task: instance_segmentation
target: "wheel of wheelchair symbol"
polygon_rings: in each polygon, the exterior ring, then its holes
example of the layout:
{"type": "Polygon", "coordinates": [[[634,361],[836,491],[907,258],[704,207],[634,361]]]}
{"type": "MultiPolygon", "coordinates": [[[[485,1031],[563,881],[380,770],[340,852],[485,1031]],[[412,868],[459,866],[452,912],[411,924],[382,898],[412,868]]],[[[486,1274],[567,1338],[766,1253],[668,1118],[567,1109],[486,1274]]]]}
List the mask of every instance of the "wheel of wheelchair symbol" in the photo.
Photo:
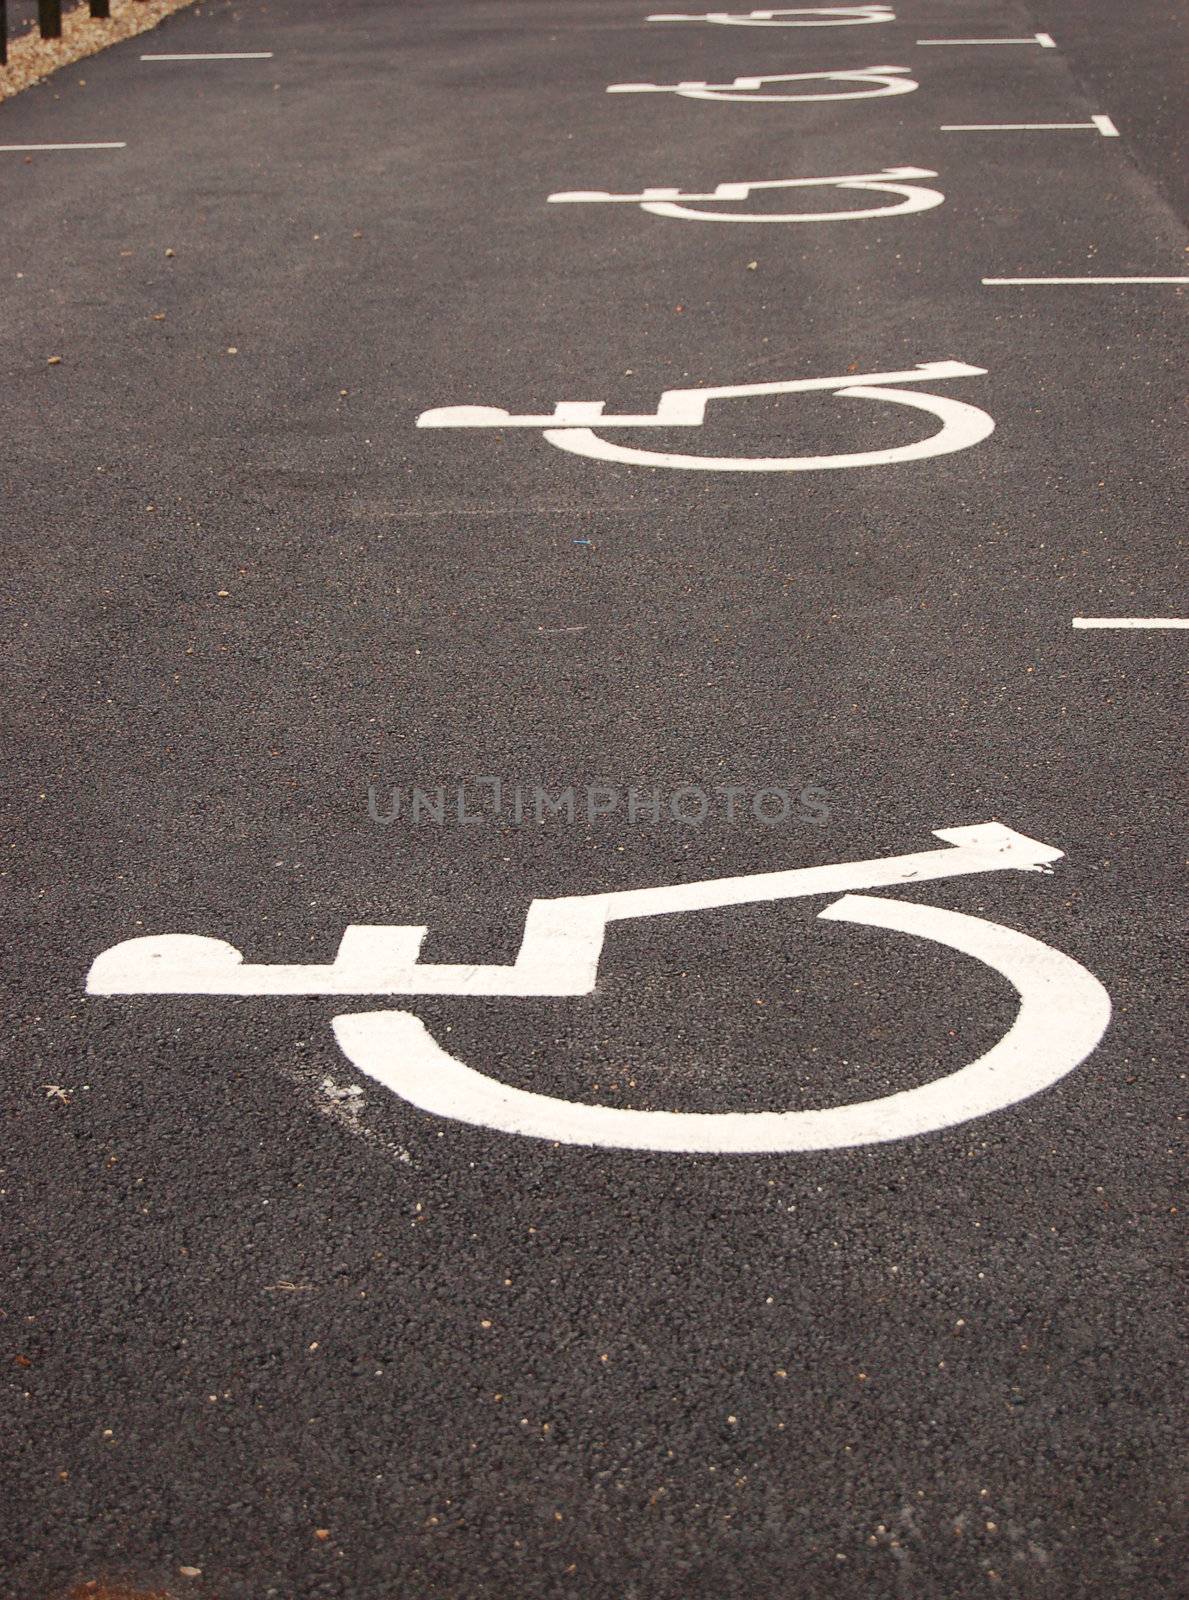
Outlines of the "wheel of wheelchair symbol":
{"type": "Polygon", "coordinates": [[[632,1110],[570,1101],[515,1088],[492,1079],[442,1050],[416,1015],[397,1009],[337,1016],[332,1023],[339,1046],[358,1069],[416,1107],[441,1117],[503,1132],[569,1144],[636,1150],[711,1154],[800,1152],[877,1144],[929,1133],[999,1111],[1058,1082],[1094,1050],[1110,1021],[1110,998],[1101,983],[1081,964],[1030,936],[979,917],[889,897],[848,894],[830,904],[819,916],[931,940],[984,963],[1005,978],[1019,994],[1020,1007],[1012,1027],[988,1052],[955,1072],[917,1088],[860,1103],[804,1111],[698,1113],[632,1110]]]}

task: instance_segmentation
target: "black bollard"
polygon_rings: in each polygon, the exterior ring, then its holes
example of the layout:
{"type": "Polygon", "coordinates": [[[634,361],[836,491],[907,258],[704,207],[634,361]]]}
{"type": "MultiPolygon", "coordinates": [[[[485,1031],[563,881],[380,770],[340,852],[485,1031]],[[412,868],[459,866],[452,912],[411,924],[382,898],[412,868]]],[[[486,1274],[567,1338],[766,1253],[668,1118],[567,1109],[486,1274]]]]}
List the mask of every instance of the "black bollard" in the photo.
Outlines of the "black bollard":
{"type": "Polygon", "coordinates": [[[90,0],[90,15],[92,19],[110,19],[110,0],[90,0]]]}
{"type": "Polygon", "coordinates": [[[62,34],[61,9],[61,0],[38,0],[38,14],[40,34],[43,39],[60,38],[62,34]]]}

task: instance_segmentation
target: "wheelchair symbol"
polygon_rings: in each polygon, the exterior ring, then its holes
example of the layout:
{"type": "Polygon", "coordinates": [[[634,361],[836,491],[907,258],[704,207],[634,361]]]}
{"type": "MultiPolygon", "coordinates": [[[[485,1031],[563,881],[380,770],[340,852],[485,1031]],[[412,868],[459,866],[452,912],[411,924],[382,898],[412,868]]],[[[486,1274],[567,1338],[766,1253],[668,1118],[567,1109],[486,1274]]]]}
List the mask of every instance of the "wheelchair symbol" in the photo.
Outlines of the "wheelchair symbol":
{"type": "Polygon", "coordinates": [[[743,14],[714,12],[698,15],[676,14],[651,14],[645,19],[650,22],[701,22],[727,25],[777,27],[807,27],[859,25],[895,21],[895,14],[887,4],[860,4],[849,6],[789,8],[773,10],[756,10],[743,14]]]}
{"type": "Polygon", "coordinates": [[[570,453],[598,460],[688,470],[735,472],[808,471],[865,467],[926,459],[969,448],[989,436],[996,424],[986,412],[968,403],[896,387],[901,384],[984,375],[986,370],[954,361],[922,363],[913,370],[743,385],[665,391],[654,415],[604,415],[604,401],[560,401],[549,415],[515,415],[496,407],[464,405],[435,408],[422,413],[415,422],[419,428],[538,428],[547,442],[570,453]],[[599,436],[604,428],[671,428],[703,426],[709,401],[811,391],[833,391],[843,398],[881,401],[930,413],[941,420],[942,428],[923,440],[883,449],[823,456],[755,457],[715,457],[646,450],[617,444],[599,436]]]}
{"type": "Polygon", "coordinates": [[[863,175],[719,183],[712,192],[686,193],[674,188],[647,188],[636,194],[617,194],[595,191],[562,192],[548,195],[548,203],[637,203],[642,211],[661,217],[719,222],[769,223],[824,222],[881,217],[925,211],[942,204],[945,197],[940,191],[903,180],[938,177],[935,171],[913,167],[897,167],[863,175]],[[684,202],[713,202],[746,201],[754,191],[799,189],[829,187],[847,191],[870,191],[903,196],[898,204],[846,210],[783,213],[771,212],[697,210],[684,202]]]}
{"type": "Polygon", "coordinates": [[[910,77],[900,75],[910,72],[908,67],[883,66],[869,68],[764,76],[742,76],[727,84],[711,84],[695,81],[681,82],[675,85],[635,84],[614,84],[607,87],[606,93],[672,93],[682,97],[701,100],[743,102],[782,103],[840,101],[905,94],[916,90],[920,85],[910,77]],[[857,83],[865,87],[844,92],[803,93],[797,92],[760,93],[766,84],[797,84],[810,82],[841,83],[857,83]]]}
{"type": "Polygon", "coordinates": [[[419,962],[425,926],[348,927],[329,966],[246,965],[238,949],[217,939],[182,934],[126,940],[97,957],[88,974],[87,993],[99,996],[159,994],[288,996],[409,995],[577,997],[594,993],[607,927],[613,922],[816,896],[839,896],[818,913],[819,920],[854,923],[932,941],[980,961],[1007,979],[1021,997],[1018,1015],[1007,1033],[986,1053],[940,1080],[862,1103],[795,1112],[699,1113],[635,1110],[573,1102],[503,1084],[444,1052],[415,1014],[402,1010],[343,1014],[331,1022],[339,1046],[358,1069],[415,1107],[437,1116],[507,1133],[578,1145],[696,1153],[781,1153],[882,1143],[938,1130],[1005,1108],[1056,1083],[1094,1051],[1110,1020],[1110,996],[1086,967],[1028,935],[982,918],[911,901],[856,892],[995,871],[1049,872],[1064,853],[995,823],[935,831],[947,847],[900,856],[642,889],[531,902],[520,949],[513,965],[439,965],[419,962]]]}

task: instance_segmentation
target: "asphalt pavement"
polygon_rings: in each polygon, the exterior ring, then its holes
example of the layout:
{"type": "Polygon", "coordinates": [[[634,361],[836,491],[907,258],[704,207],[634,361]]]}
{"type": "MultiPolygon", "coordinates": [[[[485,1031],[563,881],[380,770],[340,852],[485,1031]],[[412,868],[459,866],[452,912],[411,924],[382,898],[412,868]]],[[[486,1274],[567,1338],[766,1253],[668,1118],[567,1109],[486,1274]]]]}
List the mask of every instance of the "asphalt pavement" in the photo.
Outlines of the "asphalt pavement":
{"type": "Polygon", "coordinates": [[[116,146],[0,153],[6,808],[4,1446],[0,1595],[53,1600],[90,1581],[180,1600],[753,1600],[1113,1600],[1184,1595],[1182,1245],[1184,627],[1075,626],[1075,620],[1185,620],[1180,333],[1185,265],[1172,110],[1184,22],[1146,0],[1129,32],[1108,0],[898,0],[811,27],[653,21],[631,0],[210,0],[0,106],[0,144],[116,146]],[[754,186],[847,176],[896,187],[754,186]]]}

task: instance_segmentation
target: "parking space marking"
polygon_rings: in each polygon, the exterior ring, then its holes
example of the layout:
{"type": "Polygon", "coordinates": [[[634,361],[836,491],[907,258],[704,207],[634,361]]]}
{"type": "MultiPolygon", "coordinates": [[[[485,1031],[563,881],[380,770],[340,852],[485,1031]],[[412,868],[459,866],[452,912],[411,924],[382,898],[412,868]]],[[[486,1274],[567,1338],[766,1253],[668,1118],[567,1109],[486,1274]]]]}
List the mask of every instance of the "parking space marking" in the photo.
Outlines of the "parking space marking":
{"type": "Polygon", "coordinates": [[[43,143],[0,145],[0,152],[19,152],[122,149],[127,147],[126,142],[43,143]]]}
{"type": "Polygon", "coordinates": [[[1096,113],[1089,122],[1025,124],[984,124],[942,125],[940,131],[1055,131],[1078,130],[1096,131],[1105,137],[1119,137],[1119,131],[1109,116],[1096,113]]]}
{"type": "Polygon", "coordinates": [[[548,195],[548,203],[637,203],[642,211],[662,217],[725,222],[822,222],[880,217],[924,211],[944,203],[944,195],[938,190],[902,181],[906,179],[935,178],[939,175],[931,169],[901,166],[874,173],[846,176],[719,183],[714,190],[700,193],[686,193],[674,188],[649,188],[633,194],[616,194],[599,191],[562,192],[548,195]],[[794,213],[775,213],[695,210],[681,202],[746,200],[753,191],[821,187],[825,186],[850,191],[874,191],[902,196],[900,204],[859,209],[794,213]]]}
{"type": "Polygon", "coordinates": [[[1073,617],[1072,626],[1077,629],[1189,629],[1189,619],[1153,617],[1138,618],[1084,617],[1073,617]]]}
{"type": "Polygon", "coordinates": [[[608,85],[606,93],[670,93],[693,99],[748,103],[753,102],[780,103],[837,101],[905,94],[917,89],[920,85],[908,75],[910,68],[897,66],[880,66],[869,68],[762,76],[742,76],[727,84],[711,84],[699,81],[682,82],[672,85],[659,85],[647,83],[608,85]],[[793,94],[772,94],[752,93],[767,84],[816,81],[851,82],[874,86],[843,93],[793,94]]]}
{"type": "Polygon", "coordinates": [[[271,59],[274,53],[270,51],[258,52],[180,53],[140,54],[140,61],[201,61],[257,59],[271,59]]]}
{"type": "Polygon", "coordinates": [[[1043,48],[1057,49],[1055,41],[1049,33],[1038,33],[1032,36],[1015,38],[935,39],[919,39],[914,42],[919,46],[971,46],[1038,45],[1043,48]]]}
{"type": "Polygon", "coordinates": [[[1178,285],[1189,284],[1189,276],[1170,276],[1166,277],[1152,276],[1089,276],[1085,277],[1053,277],[985,278],[981,280],[983,285],[1011,286],[1078,285],[1125,285],[1129,284],[1150,285],[1178,285]]]}

